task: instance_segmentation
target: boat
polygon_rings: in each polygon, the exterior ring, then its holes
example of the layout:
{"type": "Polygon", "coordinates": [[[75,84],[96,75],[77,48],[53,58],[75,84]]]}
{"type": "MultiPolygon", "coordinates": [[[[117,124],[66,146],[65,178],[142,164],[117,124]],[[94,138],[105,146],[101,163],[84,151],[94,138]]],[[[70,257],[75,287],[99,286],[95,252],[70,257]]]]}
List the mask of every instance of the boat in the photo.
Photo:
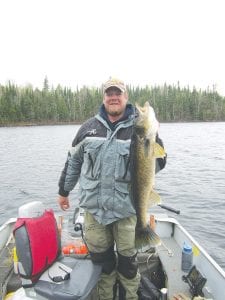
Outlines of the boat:
{"type": "MultiPolygon", "coordinates": [[[[149,219],[150,225],[161,238],[161,245],[154,247],[139,249],[137,257],[141,279],[139,291],[139,299],[144,300],[187,300],[196,299],[225,300],[225,272],[207,252],[187,231],[174,217],[171,217],[164,213],[149,214],[149,219]],[[184,244],[191,246],[191,264],[188,270],[182,270],[182,262],[184,250],[184,244]]],[[[97,299],[96,292],[96,285],[101,273],[101,266],[92,264],[88,253],[62,252],[59,259],[68,259],[71,268],[58,266],[63,273],[54,275],[54,265],[63,263],[63,260],[57,259],[48,269],[44,271],[35,284],[27,285],[25,279],[18,274],[18,263],[17,258],[13,254],[15,250],[15,225],[19,217],[17,218],[11,218],[0,227],[0,300],[41,299],[51,299],[60,300],[68,299],[93,300],[97,299]],[[75,269],[72,265],[71,262],[75,262],[75,269]],[[49,276],[50,269],[53,273],[49,276]],[[62,276],[63,275],[73,274],[70,276],[62,276]],[[70,283],[76,277],[75,282],[70,283]]],[[[67,232],[67,241],[70,237],[72,241],[81,241],[85,236],[85,230],[82,229],[83,223],[83,212],[77,209],[72,221],[75,231],[74,235],[67,232]]],[[[30,209],[42,204],[35,201],[22,206],[22,211],[28,211],[24,217],[29,217],[30,209]]],[[[115,299],[125,300],[122,287],[118,281],[115,291],[115,299]]],[[[58,222],[59,216],[55,215],[62,238],[62,223],[58,222]]],[[[19,215],[21,212],[19,207],[19,215]]]]}

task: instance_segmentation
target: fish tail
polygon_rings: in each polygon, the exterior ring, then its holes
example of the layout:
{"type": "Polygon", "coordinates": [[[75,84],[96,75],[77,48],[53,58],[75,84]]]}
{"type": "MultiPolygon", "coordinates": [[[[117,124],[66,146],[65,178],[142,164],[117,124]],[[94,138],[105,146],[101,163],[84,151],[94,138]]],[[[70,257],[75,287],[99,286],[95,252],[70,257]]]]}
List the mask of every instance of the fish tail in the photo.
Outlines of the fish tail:
{"type": "Polygon", "coordinates": [[[137,249],[139,249],[146,246],[157,246],[161,244],[161,241],[158,235],[151,229],[149,225],[148,225],[144,228],[140,228],[136,227],[135,232],[135,244],[137,249]]]}

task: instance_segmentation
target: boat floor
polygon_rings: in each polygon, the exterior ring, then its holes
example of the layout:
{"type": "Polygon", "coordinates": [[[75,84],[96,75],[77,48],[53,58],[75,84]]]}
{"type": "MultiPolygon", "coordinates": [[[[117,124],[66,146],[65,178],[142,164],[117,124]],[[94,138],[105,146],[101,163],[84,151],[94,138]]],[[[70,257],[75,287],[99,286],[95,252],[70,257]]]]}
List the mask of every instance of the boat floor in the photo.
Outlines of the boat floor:
{"type": "Polygon", "coordinates": [[[187,273],[183,272],[181,268],[182,253],[181,249],[174,239],[172,238],[162,238],[162,243],[157,249],[158,254],[163,266],[165,273],[166,271],[167,277],[167,286],[169,294],[169,299],[171,299],[176,295],[182,294],[186,296],[191,298],[191,296],[188,284],[183,281],[182,278],[183,275],[187,275],[187,273]]]}

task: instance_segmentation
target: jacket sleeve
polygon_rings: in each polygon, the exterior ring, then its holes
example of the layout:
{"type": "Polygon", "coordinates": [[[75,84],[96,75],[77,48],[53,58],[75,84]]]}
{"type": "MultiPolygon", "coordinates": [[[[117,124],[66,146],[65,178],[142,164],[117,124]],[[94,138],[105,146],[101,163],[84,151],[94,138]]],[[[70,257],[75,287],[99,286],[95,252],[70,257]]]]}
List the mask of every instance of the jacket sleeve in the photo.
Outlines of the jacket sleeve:
{"type": "Polygon", "coordinates": [[[82,165],[83,161],[83,153],[84,143],[85,137],[92,136],[93,132],[92,128],[96,126],[95,122],[95,118],[93,117],[85,122],[79,129],[72,143],[72,146],[71,151],[68,152],[67,159],[63,169],[58,183],[59,187],[59,195],[64,196],[68,196],[70,191],[74,188],[79,178],[82,165]]]}
{"type": "Polygon", "coordinates": [[[74,147],[72,147],[68,154],[67,160],[61,174],[59,181],[59,195],[64,196],[68,196],[70,191],[75,187],[79,178],[82,164],[83,162],[83,144],[82,142],[80,143],[74,147]]]}
{"type": "Polygon", "coordinates": [[[58,184],[59,188],[59,192],[58,190],[59,195],[66,197],[73,188],[70,187],[75,187],[76,184],[79,178],[82,163],[83,159],[83,155],[82,150],[83,150],[82,143],[82,136],[81,131],[82,133],[82,127],[78,132],[72,143],[72,145],[71,149],[68,153],[66,162],[60,176],[58,184]]]}
{"type": "MultiPolygon", "coordinates": [[[[161,158],[157,158],[156,161],[156,169],[155,171],[156,173],[163,169],[165,167],[167,160],[167,155],[166,153],[165,157],[161,158]]],[[[156,137],[156,142],[161,146],[164,148],[163,141],[159,138],[158,133],[156,137]]]]}

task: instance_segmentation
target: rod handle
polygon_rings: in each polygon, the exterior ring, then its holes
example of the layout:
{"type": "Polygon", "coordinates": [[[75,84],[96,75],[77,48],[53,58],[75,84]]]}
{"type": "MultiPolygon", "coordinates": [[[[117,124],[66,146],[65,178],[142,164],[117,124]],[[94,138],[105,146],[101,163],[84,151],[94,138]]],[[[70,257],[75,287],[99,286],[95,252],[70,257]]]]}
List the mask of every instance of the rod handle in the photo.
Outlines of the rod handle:
{"type": "Polygon", "coordinates": [[[177,214],[180,214],[180,210],[177,210],[173,208],[162,204],[158,204],[158,206],[162,208],[177,214]]]}

